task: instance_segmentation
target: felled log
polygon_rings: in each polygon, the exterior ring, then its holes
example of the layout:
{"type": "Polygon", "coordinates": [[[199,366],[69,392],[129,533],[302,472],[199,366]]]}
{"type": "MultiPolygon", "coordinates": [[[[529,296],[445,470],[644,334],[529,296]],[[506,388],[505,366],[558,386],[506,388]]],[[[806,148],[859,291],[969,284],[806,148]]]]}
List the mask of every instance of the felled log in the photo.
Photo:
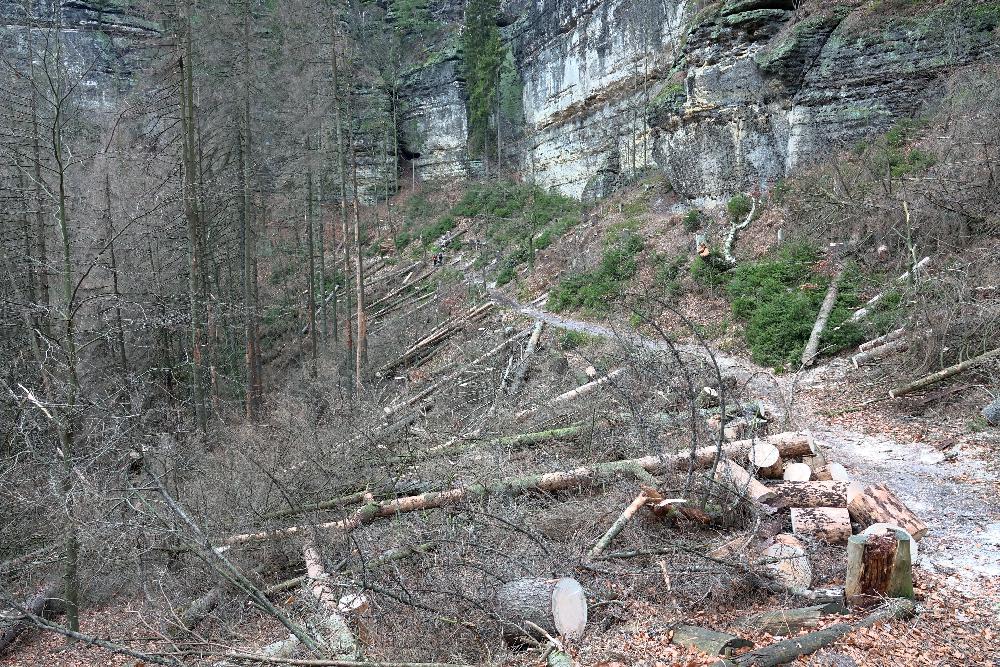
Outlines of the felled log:
{"type": "Polygon", "coordinates": [[[857,623],[838,623],[821,630],[816,631],[754,650],[741,656],[733,661],[716,663],[713,667],[731,666],[742,667],[775,667],[793,662],[799,657],[813,653],[833,643],[854,630],[871,627],[881,622],[912,617],[917,612],[914,603],[908,600],[892,600],[873,612],[857,623]]]}
{"type": "Polygon", "coordinates": [[[582,586],[574,579],[565,577],[556,579],[531,578],[512,581],[503,585],[498,593],[496,602],[498,614],[505,622],[505,635],[513,638],[519,634],[536,635],[529,624],[534,624],[553,637],[564,637],[571,640],[581,639],[587,620],[587,600],[582,586]]]}
{"type": "Polygon", "coordinates": [[[307,575],[311,581],[310,589],[325,617],[323,623],[325,650],[338,657],[355,658],[360,654],[360,649],[352,631],[343,616],[341,606],[341,597],[331,583],[323,565],[322,556],[314,541],[308,539],[303,547],[303,557],[306,565],[307,575]]]}
{"type": "MultiPolygon", "coordinates": [[[[50,584],[30,597],[23,603],[22,608],[29,614],[39,617],[51,616],[58,608],[58,598],[61,587],[57,584],[50,584]]],[[[21,620],[15,620],[0,632],[0,655],[19,638],[22,633],[31,626],[31,623],[21,620]]]]}
{"type": "Polygon", "coordinates": [[[908,532],[918,542],[928,531],[927,525],[922,521],[884,484],[876,484],[866,488],[852,500],[848,504],[850,515],[855,521],[865,527],[878,523],[887,523],[899,526],[908,532]]]}
{"type": "Polygon", "coordinates": [[[831,544],[841,544],[847,541],[852,532],[850,517],[847,509],[842,507],[796,507],[791,509],[791,520],[794,534],[813,537],[831,544]]]}
{"type": "Polygon", "coordinates": [[[744,468],[730,460],[721,460],[716,471],[716,481],[722,485],[733,490],[737,495],[746,497],[758,503],[770,502],[775,496],[774,492],[747,472],[744,468]]]}
{"type": "MultiPolygon", "coordinates": [[[[718,455],[717,446],[711,445],[688,452],[657,456],[652,455],[629,460],[613,461],[578,467],[570,470],[507,478],[488,484],[472,484],[439,491],[369,503],[342,520],[309,525],[301,525],[257,532],[232,535],[219,541],[221,551],[233,545],[293,537],[314,529],[348,532],[379,519],[404,513],[454,505],[473,497],[488,495],[534,491],[550,492],[572,488],[584,488],[623,473],[633,475],[638,471],[657,474],[669,469],[685,469],[693,457],[696,468],[710,467],[718,455]]],[[[780,434],[766,438],[792,457],[796,452],[810,451],[811,439],[800,434],[780,434]]],[[[738,441],[722,446],[723,456],[734,458],[745,456],[753,441],[738,441]]]]}
{"type": "Polygon", "coordinates": [[[523,331],[507,339],[495,347],[465,365],[446,374],[442,378],[430,383],[421,391],[391,406],[387,406],[383,410],[387,417],[428,397],[442,387],[452,383],[457,376],[480,364],[484,361],[518,340],[528,335],[529,331],[523,331]]]}
{"type": "Polygon", "coordinates": [[[590,558],[595,558],[601,554],[611,542],[624,528],[627,524],[634,516],[646,503],[648,499],[644,491],[640,493],[621,514],[606,532],[595,544],[589,552],[590,558]]]}
{"type": "Polygon", "coordinates": [[[871,361],[881,359],[897,352],[905,351],[909,347],[909,343],[906,339],[901,339],[885,343],[886,344],[856,354],[851,357],[852,364],[857,368],[871,361]]]}
{"type": "Polygon", "coordinates": [[[817,356],[822,335],[826,328],[827,323],[836,303],[839,291],[839,285],[843,275],[842,268],[831,281],[815,322],[808,341],[801,358],[802,366],[811,366],[817,356]]]}
{"type": "Polygon", "coordinates": [[[805,629],[813,629],[819,626],[824,617],[835,614],[843,614],[847,612],[844,605],[838,602],[830,602],[806,607],[787,609],[759,613],[742,620],[740,626],[754,629],[767,634],[784,636],[796,633],[805,629]]]}
{"type": "Polygon", "coordinates": [[[770,578],[780,583],[784,589],[794,593],[810,589],[813,573],[803,544],[794,536],[785,534],[777,536],[775,544],[768,547],[764,552],[762,564],[770,578]]]}
{"type": "Polygon", "coordinates": [[[517,367],[508,389],[508,394],[512,396],[517,395],[527,375],[532,356],[536,349],[544,327],[544,321],[538,320],[535,324],[530,338],[526,347],[524,355],[517,367]]]}
{"type": "Polygon", "coordinates": [[[864,606],[885,597],[913,599],[914,595],[911,569],[910,536],[906,531],[898,530],[879,535],[867,534],[855,535],[849,539],[847,547],[848,562],[845,588],[848,604],[854,606],[864,606]]]}
{"type": "Polygon", "coordinates": [[[816,480],[823,481],[835,481],[849,483],[850,477],[843,465],[836,463],[829,463],[819,468],[814,470],[813,476],[816,480]]]}
{"type": "MultiPolygon", "coordinates": [[[[410,546],[406,546],[390,549],[384,552],[378,557],[366,562],[339,570],[338,574],[348,575],[364,571],[373,571],[391,563],[406,559],[410,557],[431,552],[435,547],[434,543],[429,542],[410,546]]],[[[268,587],[263,591],[269,596],[298,587],[309,579],[309,575],[305,574],[278,583],[268,587]]]]}
{"type": "Polygon", "coordinates": [[[906,329],[901,327],[890,332],[884,335],[863,343],[858,348],[858,352],[866,352],[874,349],[903,337],[906,329]]]}
{"type": "Polygon", "coordinates": [[[773,505],[781,507],[804,508],[831,507],[846,508],[848,502],[847,498],[848,482],[834,481],[776,481],[768,485],[774,496],[770,502],[773,505]]]}
{"type": "Polygon", "coordinates": [[[736,650],[753,646],[751,642],[737,636],[692,625],[678,625],[671,630],[670,641],[675,644],[700,651],[711,656],[729,656],[736,650]]]}
{"type": "Polygon", "coordinates": [[[783,473],[783,478],[785,481],[804,482],[808,481],[812,476],[812,470],[810,466],[804,463],[790,463],[785,466],[783,473]]]}
{"type": "MultiPolygon", "coordinates": [[[[866,302],[865,306],[855,311],[845,322],[845,324],[853,324],[861,321],[866,318],[874,307],[885,297],[889,290],[885,290],[870,299],[866,302]]],[[[919,261],[912,269],[912,274],[915,276],[931,262],[930,257],[928,256],[919,261]]],[[[903,284],[911,277],[911,271],[907,271],[896,279],[896,284],[903,284]]]]}
{"type": "Polygon", "coordinates": [[[456,333],[468,322],[474,321],[484,315],[495,305],[492,300],[471,309],[466,314],[451,318],[440,325],[405,351],[400,357],[380,368],[377,374],[385,375],[400,366],[407,364],[428,353],[456,333]]]}
{"type": "Polygon", "coordinates": [[[902,396],[924,388],[982,364],[992,359],[1000,357],[1000,347],[968,360],[922,377],[912,382],[890,391],[890,398],[898,398],[902,396]]]}
{"type": "Polygon", "coordinates": [[[559,395],[548,402],[549,406],[555,406],[569,403],[577,399],[595,392],[598,388],[614,379],[625,372],[626,368],[620,368],[610,372],[606,375],[593,381],[559,395]]]}
{"type": "Polygon", "coordinates": [[[748,456],[749,461],[752,471],[756,472],[759,476],[767,478],[776,479],[781,478],[784,469],[784,465],[777,447],[766,441],[760,441],[753,444],[750,449],[748,456]]]}

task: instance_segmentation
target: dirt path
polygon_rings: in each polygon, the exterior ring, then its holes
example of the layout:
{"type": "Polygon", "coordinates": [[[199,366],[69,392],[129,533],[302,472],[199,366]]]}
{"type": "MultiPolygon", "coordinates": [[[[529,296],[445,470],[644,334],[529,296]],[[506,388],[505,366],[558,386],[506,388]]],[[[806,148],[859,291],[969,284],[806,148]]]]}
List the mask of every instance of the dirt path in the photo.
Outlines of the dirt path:
{"type": "MultiPolygon", "coordinates": [[[[970,592],[982,590],[983,577],[1000,581],[1000,504],[993,495],[995,478],[978,459],[967,457],[944,460],[939,451],[917,443],[901,442],[879,433],[865,433],[830,424],[806,402],[794,402],[788,419],[795,428],[810,430],[827,447],[830,459],[842,463],[855,479],[863,483],[886,483],[930,525],[930,533],[919,543],[922,568],[949,575],[956,586],[970,592]]],[[[746,360],[696,345],[675,345],[682,354],[706,358],[712,355],[724,374],[737,377],[773,414],[785,416],[788,403],[801,387],[819,388],[827,377],[843,377],[848,371],[846,361],[840,360],[797,374],[777,375],[746,360]]],[[[556,328],[625,341],[655,350],[666,350],[664,341],[644,337],[630,330],[619,330],[600,324],[561,316],[515,302],[505,295],[494,291],[490,296],[500,304],[529,318],[543,321],[556,328]]]]}

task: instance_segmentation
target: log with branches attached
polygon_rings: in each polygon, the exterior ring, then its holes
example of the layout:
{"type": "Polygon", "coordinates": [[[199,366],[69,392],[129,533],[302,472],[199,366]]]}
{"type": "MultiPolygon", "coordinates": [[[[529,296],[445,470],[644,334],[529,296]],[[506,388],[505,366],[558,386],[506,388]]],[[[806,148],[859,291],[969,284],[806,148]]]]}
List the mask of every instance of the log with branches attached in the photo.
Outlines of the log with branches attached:
{"type": "Polygon", "coordinates": [[[847,545],[848,559],[845,592],[848,604],[855,606],[864,606],[883,598],[913,598],[911,536],[901,528],[880,534],[864,534],[851,536],[847,545]]]}
{"type": "Polygon", "coordinates": [[[393,371],[398,367],[414,362],[431,354],[442,343],[458,332],[466,324],[482,317],[495,305],[493,301],[488,301],[483,304],[472,308],[465,314],[451,318],[437,327],[410,347],[398,358],[379,369],[378,374],[385,375],[393,371]]]}
{"type": "Polygon", "coordinates": [[[910,383],[894,389],[889,392],[890,398],[897,398],[932,385],[965,371],[976,367],[992,359],[1000,358],[1000,347],[988,352],[928,375],[922,377],[910,383]]]}
{"type": "Polygon", "coordinates": [[[486,450],[505,449],[517,449],[547,442],[562,441],[571,441],[591,432],[593,424],[589,423],[578,423],[572,425],[539,431],[500,437],[487,440],[461,440],[454,438],[445,443],[431,448],[400,455],[389,461],[398,464],[407,464],[461,451],[473,446],[477,446],[486,450]]]}
{"type": "Polygon", "coordinates": [[[851,535],[852,530],[849,512],[845,507],[795,507],[790,510],[793,530],[794,535],[808,536],[832,544],[844,544],[851,535]]]}
{"type": "Polygon", "coordinates": [[[846,508],[848,503],[847,494],[849,483],[845,481],[797,481],[777,480],[767,484],[773,495],[771,504],[780,507],[813,508],[818,507],[833,507],[846,508]]]}
{"type": "Polygon", "coordinates": [[[774,667],[794,662],[800,657],[811,654],[833,643],[855,630],[872,627],[882,622],[909,618],[916,614],[916,608],[913,602],[909,600],[898,599],[889,601],[857,623],[838,623],[822,629],[751,651],[732,661],[726,660],[715,663],[712,667],[774,667]]]}
{"type": "Polygon", "coordinates": [[[585,593],[581,585],[575,579],[565,577],[554,579],[530,578],[511,581],[503,585],[497,594],[496,605],[498,616],[504,620],[504,634],[511,639],[526,635],[541,638],[565,637],[570,640],[579,640],[583,635],[587,621],[588,606],[585,593]]]}
{"type": "Polygon", "coordinates": [[[542,334],[544,323],[541,319],[535,322],[530,339],[525,349],[524,355],[513,374],[507,393],[512,396],[517,395],[527,375],[532,356],[536,349],[542,334]]]}
{"type": "MultiPolygon", "coordinates": [[[[27,599],[21,606],[27,614],[39,617],[48,618],[55,614],[59,608],[58,599],[60,590],[58,584],[50,584],[27,599]]],[[[22,633],[32,625],[28,621],[18,619],[13,621],[0,631],[0,655],[19,638],[22,633]]]]}
{"type": "Polygon", "coordinates": [[[885,523],[898,526],[908,532],[918,542],[928,531],[927,525],[922,521],[884,484],[877,484],[866,487],[849,502],[848,507],[851,517],[864,527],[879,523],[885,523]]]}
{"type": "Polygon", "coordinates": [[[839,285],[843,275],[843,268],[837,272],[831,281],[815,322],[808,341],[801,358],[802,365],[806,367],[812,365],[818,355],[820,342],[838,297],[839,285]]]}
{"type": "Polygon", "coordinates": [[[638,495],[620,515],[606,532],[595,544],[589,552],[590,557],[595,558],[602,554],[612,541],[624,528],[635,515],[646,503],[648,498],[644,491],[638,495]]]}
{"type": "Polygon", "coordinates": [[[507,339],[495,347],[468,363],[448,373],[443,377],[433,382],[416,394],[396,404],[384,408],[385,415],[389,417],[403,409],[411,406],[427,398],[442,387],[452,384],[457,377],[495,355],[517,341],[529,335],[529,331],[525,330],[507,339]]]}
{"type": "MultiPolygon", "coordinates": [[[[342,520],[311,525],[294,526],[265,531],[232,535],[221,540],[219,552],[230,546],[292,537],[306,534],[313,529],[349,532],[379,519],[406,513],[455,505],[473,498],[508,493],[521,493],[535,491],[549,492],[591,486],[622,474],[635,475],[636,470],[651,474],[657,474],[670,469],[685,469],[692,460],[698,468],[710,467],[719,455],[717,446],[711,445],[691,451],[659,456],[653,455],[632,459],[599,463],[563,471],[507,478],[488,484],[472,484],[439,491],[369,503],[342,520]]],[[[813,450],[812,440],[808,435],[789,432],[766,437],[768,441],[777,446],[784,457],[800,456],[813,450]]],[[[744,457],[755,440],[746,440],[724,444],[721,455],[731,458],[744,457]]]]}

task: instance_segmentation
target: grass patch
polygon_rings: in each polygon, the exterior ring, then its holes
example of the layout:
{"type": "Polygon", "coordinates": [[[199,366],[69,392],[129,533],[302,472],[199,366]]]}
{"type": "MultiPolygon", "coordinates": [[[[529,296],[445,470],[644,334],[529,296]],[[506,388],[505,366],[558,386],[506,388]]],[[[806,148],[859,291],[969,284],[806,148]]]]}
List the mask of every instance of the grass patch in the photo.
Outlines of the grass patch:
{"type": "Polygon", "coordinates": [[[584,346],[590,342],[593,336],[580,331],[566,330],[559,336],[558,341],[559,347],[564,351],[570,351],[584,346]]]}
{"type": "Polygon", "coordinates": [[[636,231],[637,223],[631,222],[614,226],[608,233],[603,254],[598,266],[592,270],[572,275],[562,279],[552,291],[548,300],[548,307],[557,312],[581,309],[598,314],[607,313],[611,305],[620,295],[625,282],[632,278],[638,271],[638,254],[644,247],[643,241],[636,231]]]}

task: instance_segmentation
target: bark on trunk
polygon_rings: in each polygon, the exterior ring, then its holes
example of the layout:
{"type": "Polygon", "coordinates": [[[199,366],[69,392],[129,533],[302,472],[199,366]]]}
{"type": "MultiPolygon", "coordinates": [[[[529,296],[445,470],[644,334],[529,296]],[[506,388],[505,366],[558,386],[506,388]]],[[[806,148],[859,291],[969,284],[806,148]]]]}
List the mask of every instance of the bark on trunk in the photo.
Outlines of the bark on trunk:
{"type": "Polygon", "coordinates": [[[742,467],[730,460],[724,460],[719,462],[716,474],[716,481],[725,486],[735,491],[738,495],[746,497],[758,503],[771,502],[775,497],[775,493],[769,488],[753,477],[742,467]]]}
{"type": "Polygon", "coordinates": [[[850,358],[855,368],[859,368],[863,365],[874,360],[878,360],[897,352],[901,352],[907,350],[909,346],[909,342],[904,339],[887,342],[880,346],[855,354],[850,358]]]}
{"type": "Polygon", "coordinates": [[[838,508],[846,508],[848,503],[847,496],[848,482],[836,481],[775,481],[768,484],[775,497],[771,502],[775,506],[783,507],[802,508],[831,507],[838,508]]]}
{"type": "Polygon", "coordinates": [[[858,348],[858,352],[866,352],[899,339],[905,334],[905,328],[898,328],[884,335],[863,343],[858,348]]]}
{"type": "Polygon", "coordinates": [[[815,605],[801,608],[785,609],[760,613],[741,621],[741,625],[767,634],[785,636],[796,633],[805,629],[813,629],[819,626],[827,615],[847,613],[844,605],[838,602],[815,605]]]}
{"type": "Polygon", "coordinates": [[[538,320],[535,324],[530,338],[525,350],[524,356],[519,364],[508,389],[508,394],[512,396],[517,395],[527,375],[532,356],[536,349],[542,333],[544,325],[543,320],[538,320]]]}
{"type": "Polygon", "coordinates": [[[927,525],[922,521],[884,484],[876,484],[866,488],[851,501],[848,506],[851,517],[865,528],[876,523],[886,523],[895,525],[907,531],[918,542],[928,531],[927,525]]]}

